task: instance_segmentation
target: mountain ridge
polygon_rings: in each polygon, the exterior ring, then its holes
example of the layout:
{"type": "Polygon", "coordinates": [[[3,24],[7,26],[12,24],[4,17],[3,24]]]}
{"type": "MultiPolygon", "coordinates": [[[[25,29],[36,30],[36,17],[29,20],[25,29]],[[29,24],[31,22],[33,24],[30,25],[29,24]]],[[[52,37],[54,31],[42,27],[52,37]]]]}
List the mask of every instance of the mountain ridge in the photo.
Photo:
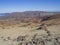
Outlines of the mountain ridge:
{"type": "Polygon", "coordinates": [[[60,14],[60,12],[51,12],[39,11],[25,11],[23,12],[18,12],[6,13],[0,13],[1,16],[0,17],[1,19],[5,18],[3,19],[8,18],[16,18],[29,17],[34,17],[41,18],[39,17],[49,16],[57,14],[60,14]]]}

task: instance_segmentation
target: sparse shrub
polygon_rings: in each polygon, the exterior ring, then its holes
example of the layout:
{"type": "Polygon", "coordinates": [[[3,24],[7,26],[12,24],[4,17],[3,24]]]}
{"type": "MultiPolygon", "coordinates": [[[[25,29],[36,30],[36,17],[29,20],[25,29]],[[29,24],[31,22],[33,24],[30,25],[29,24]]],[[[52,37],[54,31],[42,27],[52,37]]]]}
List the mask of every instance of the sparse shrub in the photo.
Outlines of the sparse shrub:
{"type": "Polygon", "coordinates": [[[18,36],[17,38],[17,42],[24,41],[25,39],[25,37],[23,36],[18,36]]]}
{"type": "Polygon", "coordinates": [[[7,39],[3,39],[3,41],[7,41],[7,39]]]}
{"type": "Polygon", "coordinates": [[[6,38],[9,40],[11,40],[11,38],[9,37],[6,38]]]}
{"type": "Polygon", "coordinates": [[[11,40],[14,41],[16,41],[16,39],[11,40]]]}
{"type": "Polygon", "coordinates": [[[2,36],[1,38],[3,39],[5,37],[2,36]]]}
{"type": "Polygon", "coordinates": [[[22,43],[18,43],[18,45],[22,45],[22,43]]]}
{"type": "Polygon", "coordinates": [[[5,29],[5,27],[2,27],[2,29],[5,29]]]}

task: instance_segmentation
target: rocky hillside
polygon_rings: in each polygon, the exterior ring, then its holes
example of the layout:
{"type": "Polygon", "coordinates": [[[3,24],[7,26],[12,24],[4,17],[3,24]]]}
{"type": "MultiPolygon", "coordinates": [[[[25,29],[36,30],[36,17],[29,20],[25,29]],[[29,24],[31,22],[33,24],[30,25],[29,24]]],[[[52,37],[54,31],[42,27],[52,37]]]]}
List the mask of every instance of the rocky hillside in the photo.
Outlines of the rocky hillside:
{"type": "Polygon", "coordinates": [[[8,25],[6,26],[14,25],[18,25],[16,24],[21,25],[22,22],[23,26],[31,25],[35,26],[38,25],[36,26],[40,25],[41,22],[47,22],[45,23],[51,25],[51,22],[53,25],[53,20],[55,24],[58,20],[59,24],[60,22],[59,23],[60,18],[60,13],[58,12],[50,12],[38,11],[26,11],[24,12],[19,12],[7,13],[3,13],[5,14],[1,13],[0,15],[4,15],[2,16],[0,16],[0,25],[1,23],[0,27],[2,25],[4,26],[8,25]]]}
{"type": "Polygon", "coordinates": [[[6,13],[0,13],[1,16],[0,15],[0,19],[2,17],[3,18],[15,18],[28,17],[35,17],[39,18],[37,17],[41,18],[40,17],[52,15],[60,13],[60,12],[50,12],[38,11],[26,11],[24,12],[18,12],[6,13]]]}

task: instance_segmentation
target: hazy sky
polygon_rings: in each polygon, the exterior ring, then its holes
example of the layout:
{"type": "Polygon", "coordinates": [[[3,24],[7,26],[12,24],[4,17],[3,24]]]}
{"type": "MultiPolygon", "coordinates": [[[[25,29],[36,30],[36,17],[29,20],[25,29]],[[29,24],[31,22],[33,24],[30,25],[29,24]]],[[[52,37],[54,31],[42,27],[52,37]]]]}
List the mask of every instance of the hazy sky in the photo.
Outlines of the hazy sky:
{"type": "Polygon", "coordinates": [[[11,12],[15,12],[28,11],[60,11],[60,0],[0,0],[0,13],[11,12]]]}

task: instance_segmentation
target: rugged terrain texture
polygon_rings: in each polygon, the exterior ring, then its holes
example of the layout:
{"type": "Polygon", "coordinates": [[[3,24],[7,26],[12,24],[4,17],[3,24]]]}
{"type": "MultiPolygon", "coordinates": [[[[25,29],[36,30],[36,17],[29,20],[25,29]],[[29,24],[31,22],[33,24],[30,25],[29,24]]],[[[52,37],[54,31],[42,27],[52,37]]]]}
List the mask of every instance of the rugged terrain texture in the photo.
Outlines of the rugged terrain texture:
{"type": "Polygon", "coordinates": [[[0,45],[60,45],[60,13],[58,12],[50,12],[36,11],[28,11],[24,12],[20,12],[8,13],[0,14],[5,16],[0,16],[0,45]]]}

